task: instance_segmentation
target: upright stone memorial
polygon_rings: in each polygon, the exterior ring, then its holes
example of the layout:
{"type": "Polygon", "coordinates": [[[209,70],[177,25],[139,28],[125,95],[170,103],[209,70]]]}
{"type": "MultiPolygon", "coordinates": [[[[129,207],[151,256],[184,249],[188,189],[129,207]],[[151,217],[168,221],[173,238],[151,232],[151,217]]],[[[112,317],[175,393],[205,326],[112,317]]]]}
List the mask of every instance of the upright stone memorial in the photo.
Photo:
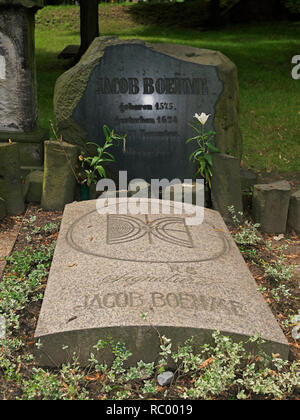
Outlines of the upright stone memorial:
{"type": "Polygon", "coordinates": [[[204,112],[211,115],[205,129],[216,131],[216,143],[222,153],[230,151],[240,161],[242,151],[239,121],[239,102],[237,73],[235,65],[220,52],[200,49],[182,45],[145,43],[139,40],[121,40],[111,37],[102,37],[96,39],[82,59],[77,65],[61,76],[56,85],[54,103],[58,127],[65,141],[76,144],[84,148],[87,142],[92,141],[103,145],[104,139],[102,128],[104,123],[121,134],[127,134],[126,148],[121,144],[115,152],[118,170],[127,170],[129,179],[140,178],[148,181],[154,178],[181,179],[192,179],[195,174],[195,169],[189,160],[189,155],[194,149],[194,145],[185,143],[189,137],[194,136],[194,132],[189,123],[195,122],[194,114],[204,112]]]}
{"type": "MultiPolygon", "coordinates": [[[[163,334],[172,339],[175,348],[189,337],[194,335],[196,347],[210,341],[212,331],[219,330],[237,340],[246,340],[260,332],[266,342],[265,350],[270,353],[279,353],[284,358],[288,358],[289,346],[280,328],[262,296],[257,290],[257,285],[224,223],[218,212],[205,208],[204,223],[197,225],[190,224],[191,213],[178,213],[178,203],[171,203],[171,212],[155,211],[150,206],[148,214],[134,214],[135,212],[103,205],[109,214],[99,214],[96,209],[96,201],[68,204],[66,208],[35,336],[36,341],[41,344],[37,349],[37,360],[41,365],[52,366],[69,361],[73,352],[77,352],[81,365],[87,364],[92,351],[101,363],[113,361],[111,353],[97,353],[93,346],[101,339],[106,339],[111,336],[115,342],[122,341],[133,354],[129,361],[130,365],[140,360],[147,362],[158,360],[160,343],[159,334],[163,334]]],[[[150,200],[151,206],[160,201],[150,200]]],[[[118,200],[123,206],[125,198],[118,200]]],[[[141,199],[140,205],[148,202],[141,199]]]]}
{"type": "Polygon", "coordinates": [[[21,181],[21,177],[19,153],[19,145],[16,143],[0,143],[0,197],[5,200],[6,213],[9,215],[18,215],[24,212],[25,208],[24,202],[23,191],[21,181]]]}
{"type": "Polygon", "coordinates": [[[44,5],[42,0],[0,0],[0,142],[7,142],[9,138],[20,145],[21,166],[35,167],[42,166],[42,143],[47,137],[47,131],[38,128],[38,114],[34,34],[35,24],[34,20],[35,12],[44,5]]]}

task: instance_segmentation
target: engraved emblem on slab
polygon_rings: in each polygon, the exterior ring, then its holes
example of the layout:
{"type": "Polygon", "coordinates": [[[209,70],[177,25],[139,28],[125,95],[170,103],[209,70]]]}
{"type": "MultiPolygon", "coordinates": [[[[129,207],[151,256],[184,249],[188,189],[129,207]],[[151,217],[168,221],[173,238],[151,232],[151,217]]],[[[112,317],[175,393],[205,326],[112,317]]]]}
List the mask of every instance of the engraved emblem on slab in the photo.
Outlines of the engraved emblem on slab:
{"type": "Polygon", "coordinates": [[[77,219],[70,227],[67,234],[67,241],[70,246],[80,252],[92,256],[122,261],[171,264],[178,263],[196,263],[215,260],[224,256],[230,249],[230,244],[224,232],[206,221],[196,228],[187,225],[185,217],[156,215],[127,215],[117,214],[99,215],[96,210],[77,219]],[[82,230],[82,224],[88,227],[82,230]]]}
{"type": "Polygon", "coordinates": [[[136,241],[144,237],[148,237],[149,244],[153,244],[153,239],[157,238],[162,241],[176,245],[189,248],[193,248],[193,241],[184,219],[179,217],[165,217],[150,221],[148,216],[145,216],[145,221],[130,216],[120,215],[108,215],[107,224],[107,244],[109,245],[120,244],[132,241],[136,241]]]}

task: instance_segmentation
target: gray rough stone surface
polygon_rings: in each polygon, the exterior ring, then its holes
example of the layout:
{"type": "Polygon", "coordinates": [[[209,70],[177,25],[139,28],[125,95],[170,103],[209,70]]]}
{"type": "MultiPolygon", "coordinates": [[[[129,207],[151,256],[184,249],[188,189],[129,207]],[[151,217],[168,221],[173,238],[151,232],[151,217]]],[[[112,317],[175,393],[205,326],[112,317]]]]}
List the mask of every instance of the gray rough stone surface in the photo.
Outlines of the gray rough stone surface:
{"type": "Polygon", "coordinates": [[[0,15],[0,120],[0,131],[15,132],[29,131],[34,130],[37,126],[38,113],[37,100],[36,73],[34,47],[34,11],[29,8],[18,7],[2,8],[0,3],[1,12],[0,15]]]}
{"type": "Polygon", "coordinates": [[[241,179],[241,187],[242,193],[243,211],[247,211],[251,210],[252,206],[252,200],[254,185],[257,184],[257,177],[256,173],[248,169],[244,169],[242,167],[240,171],[241,179]]]}
{"type": "Polygon", "coordinates": [[[78,54],[80,49],[80,45],[68,45],[68,46],[63,49],[63,50],[58,56],[59,59],[74,59],[78,54]]]}
{"type": "Polygon", "coordinates": [[[261,225],[260,229],[264,232],[269,233],[286,233],[288,211],[291,193],[291,189],[290,184],[286,181],[279,181],[268,184],[258,184],[254,186],[253,203],[253,215],[256,223],[261,225]]]}
{"type": "Polygon", "coordinates": [[[291,195],[288,217],[288,225],[298,233],[300,234],[300,190],[291,195]]]}
{"type": "Polygon", "coordinates": [[[45,158],[44,173],[42,197],[41,206],[46,210],[63,210],[66,204],[71,203],[74,199],[76,180],[74,173],[77,162],[78,154],[77,147],[73,145],[63,142],[51,141],[47,141],[44,143],[45,149],[45,158]]]}
{"type": "Polygon", "coordinates": [[[241,184],[241,188],[243,192],[249,192],[252,187],[254,187],[255,184],[257,184],[257,178],[258,178],[256,173],[250,170],[241,168],[240,170],[241,184]]]}
{"type": "Polygon", "coordinates": [[[234,206],[236,212],[242,211],[243,209],[241,187],[239,162],[237,158],[224,154],[215,153],[213,156],[212,183],[212,198],[213,208],[221,213],[222,217],[229,223],[232,219],[228,210],[228,206],[234,206]]]}
{"type": "Polygon", "coordinates": [[[26,193],[26,197],[25,198],[27,202],[32,202],[41,203],[42,192],[43,186],[43,182],[44,172],[42,171],[34,171],[27,175],[25,182],[25,185],[28,184],[28,189],[26,193]]]}
{"type": "Polygon", "coordinates": [[[58,79],[55,90],[54,103],[57,123],[65,141],[77,144],[84,149],[87,141],[103,142],[102,125],[106,124],[120,133],[128,133],[127,151],[117,150],[117,161],[120,169],[128,170],[130,179],[139,177],[149,182],[149,177],[160,178],[190,178],[194,176],[195,170],[188,158],[193,146],[184,144],[186,139],[193,136],[194,132],[188,123],[194,121],[193,114],[204,112],[212,114],[207,124],[207,130],[214,129],[216,133],[216,144],[223,154],[229,149],[240,160],[242,153],[242,141],[239,120],[239,96],[237,72],[236,66],[220,52],[173,44],[145,43],[139,40],[122,40],[112,37],[102,37],[95,40],[80,62],[58,79]],[[169,81],[175,78],[202,80],[203,88],[200,94],[191,94],[175,93],[173,84],[167,93],[144,93],[143,84],[146,79],[155,81],[164,79],[169,81]],[[101,91],[101,80],[106,77],[113,81],[124,77],[135,84],[131,93],[106,94],[101,91]],[[128,105],[139,106],[146,105],[153,108],[147,110],[125,109],[128,105]],[[135,87],[139,85],[139,92],[134,94],[135,87]],[[106,65],[110,59],[115,65],[106,65]]]}
{"type": "Polygon", "coordinates": [[[157,381],[160,386],[165,386],[169,385],[172,381],[174,377],[174,373],[170,371],[166,371],[157,376],[157,381]]]}
{"type": "Polygon", "coordinates": [[[34,130],[29,132],[0,132],[0,142],[8,142],[9,139],[19,144],[20,152],[20,162],[22,167],[38,167],[42,166],[43,162],[43,142],[49,139],[49,129],[40,129],[38,128],[34,130]]]}
{"type": "Polygon", "coordinates": [[[19,215],[25,210],[21,180],[21,176],[19,152],[19,145],[16,143],[11,144],[7,143],[0,143],[0,196],[6,201],[6,210],[8,215],[19,215]]]}
{"type": "MultiPolygon", "coordinates": [[[[212,342],[211,334],[215,329],[228,334],[236,340],[245,340],[259,332],[266,341],[265,350],[269,353],[279,353],[284,358],[288,357],[289,347],[284,335],[261,294],[257,290],[257,285],[220,215],[214,211],[205,209],[204,223],[196,226],[188,225],[192,214],[161,214],[135,215],[122,208],[124,214],[99,214],[96,210],[96,201],[67,204],[35,335],[36,342],[40,340],[42,346],[36,354],[38,364],[51,366],[65,362],[73,351],[78,351],[81,365],[86,365],[94,345],[102,338],[112,337],[115,341],[122,341],[133,354],[127,363],[134,364],[140,360],[147,362],[159,362],[160,341],[158,333],[172,339],[174,349],[193,335],[195,339],[195,348],[202,344],[212,342]],[[68,352],[62,350],[63,345],[69,346],[68,352]]],[[[112,363],[112,354],[108,351],[95,356],[108,363],[112,363]]],[[[178,209],[179,203],[172,202],[170,210],[178,209]]],[[[111,204],[106,207],[101,199],[102,209],[111,210],[111,204]]],[[[151,200],[151,205],[167,203],[151,200]]],[[[148,204],[141,198],[141,205],[148,204]]],[[[124,205],[124,198],[118,201],[124,205]]]]}
{"type": "Polygon", "coordinates": [[[2,220],[6,215],[6,208],[5,201],[4,199],[0,197],[0,220],[2,220]]]}

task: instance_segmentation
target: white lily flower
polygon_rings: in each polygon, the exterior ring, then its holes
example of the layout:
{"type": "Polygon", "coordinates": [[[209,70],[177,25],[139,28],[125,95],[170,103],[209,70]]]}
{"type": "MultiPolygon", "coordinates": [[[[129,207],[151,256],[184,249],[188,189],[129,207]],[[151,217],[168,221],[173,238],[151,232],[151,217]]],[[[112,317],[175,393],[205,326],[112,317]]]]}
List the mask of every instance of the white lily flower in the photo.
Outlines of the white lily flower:
{"type": "Polygon", "coordinates": [[[205,125],[208,119],[211,115],[212,114],[208,114],[208,115],[202,112],[201,115],[200,115],[196,113],[194,116],[194,117],[198,119],[199,122],[203,125],[205,125]]]}

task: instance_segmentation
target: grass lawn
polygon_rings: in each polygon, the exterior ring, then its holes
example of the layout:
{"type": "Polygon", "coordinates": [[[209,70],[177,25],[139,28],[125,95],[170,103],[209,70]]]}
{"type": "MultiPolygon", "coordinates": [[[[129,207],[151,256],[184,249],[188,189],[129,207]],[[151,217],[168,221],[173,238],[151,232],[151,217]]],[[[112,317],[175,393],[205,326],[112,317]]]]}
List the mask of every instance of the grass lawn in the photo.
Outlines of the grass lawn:
{"type": "MultiPolygon", "coordinates": [[[[291,79],[291,71],[293,66],[291,62],[293,56],[300,54],[299,40],[300,36],[300,22],[273,22],[231,26],[219,32],[215,31],[191,30],[183,28],[151,25],[136,23],[128,12],[130,6],[102,4],[99,8],[101,35],[113,35],[123,38],[138,38],[151,42],[166,42],[190,45],[202,48],[216,49],[228,56],[237,66],[239,74],[241,111],[241,123],[244,141],[244,154],[243,161],[246,166],[265,171],[291,172],[300,171],[300,81],[291,79]]],[[[79,30],[79,6],[51,6],[38,11],[36,37],[40,118],[41,127],[49,127],[49,120],[54,119],[52,101],[54,87],[57,77],[65,71],[66,62],[56,58],[66,45],[80,43],[79,30]]]]}

